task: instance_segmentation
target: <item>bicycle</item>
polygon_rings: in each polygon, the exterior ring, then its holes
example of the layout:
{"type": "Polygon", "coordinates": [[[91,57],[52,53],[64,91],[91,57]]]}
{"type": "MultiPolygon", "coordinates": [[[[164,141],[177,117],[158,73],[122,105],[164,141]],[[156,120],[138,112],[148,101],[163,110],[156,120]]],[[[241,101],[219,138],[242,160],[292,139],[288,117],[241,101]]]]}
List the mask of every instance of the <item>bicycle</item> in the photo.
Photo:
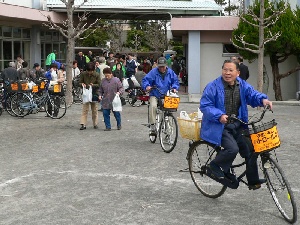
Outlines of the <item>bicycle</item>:
{"type": "Polygon", "coordinates": [[[56,93],[60,92],[61,85],[54,86],[53,94],[49,94],[49,90],[44,88],[48,85],[47,84],[48,80],[43,80],[39,86],[34,86],[32,91],[30,90],[23,92],[17,94],[12,97],[11,102],[11,108],[13,112],[16,116],[20,117],[24,117],[32,113],[38,113],[41,108],[45,108],[46,116],[50,117],[53,119],[58,119],[62,118],[65,114],[67,108],[65,98],[62,96],[60,96],[56,93]]]}
{"type": "MultiPolygon", "coordinates": [[[[175,147],[177,143],[178,135],[178,126],[177,121],[172,112],[176,112],[180,101],[178,96],[176,97],[167,96],[160,91],[157,87],[152,87],[151,90],[158,90],[162,97],[158,99],[158,103],[156,112],[155,125],[155,131],[150,131],[149,135],[149,139],[151,143],[155,143],[157,138],[157,133],[159,137],[160,144],[164,152],[168,153],[172,152],[175,147]]],[[[147,126],[150,128],[151,127],[149,119],[149,108],[150,104],[148,104],[148,122],[147,126]]]]}
{"type": "Polygon", "coordinates": [[[146,105],[145,101],[146,102],[149,102],[149,95],[139,87],[136,87],[131,90],[128,91],[128,103],[133,107],[138,107],[142,105],[146,105]]]}
{"type": "Polygon", "coordinates": [[[18,90],[13,90],[11,89],[11,85],[13,85],[16,83],[8,83],[4,82],[1,78],[0,83],[0,90],[1,108],[3,113],[4,109],[10,115],[15,117],[16,115],[12,112],[11,107],[11,99],[13,95],[17,94],[18,90]]]}
{"type": "MultiPolygon", "coordinates": [[[[263,118],[266,112],[269,108],[265,107],[259,118],[250,122],[246,123],[232,115],[230,120],[235,120],[247,125],[249,129],[242,133],[247,144],[252,150],[250,158],[260,156],[261,160],[261,164],[260,166],[266,180],[267,187],[278,209],[286,221],[290,223],[296,222],[297,218],[297,209],[294,197],[294,195],[285,175],[279,164],[276,154],[272,155],[280,145],[280,140],[277,131],[275,119],[269,122],[257,125],[263,118]]],[[[247,164],[246,160],[239,164],[233,164],[231,167],[231,173],[222,180],[215,178],[207,169],[207,167],[221,149],[221,147],[213,145],[203,140],[199,140],[191,143],[188,151],[187,158],[189,166],[189,171],[194,184],[203,195],[210,198],[217,198],[224,194],[227,188],[227,187],[235,189],[238,188],[240,181],[249,187],[249,184],[242,179],[246,174],[247,169],[238,176],[236,176],[234,169],[247,164]]]]}
{"type": "MultiPolygon", "coordinates": [[[[82,88],[83,87],[79,86],[79,83],[80,75],[79,75],[75,77],[74,77],[72,81],[72,87],[71,94],[72,92],[73,102],[71,103],[76,104],[82,104],[82,88]]],[[[65,94],[67,91],[67,80],[65,80],[62,86],[65,94]]]]}
{"type": "Polygon", "coordinates": [[[75,77],[74,78],[72,81],[72,89],[73,103],[76,104],[81,104],[82,102],[82,86],[79,85],[79,83],[80,75],[79,75],[75,77]]]}

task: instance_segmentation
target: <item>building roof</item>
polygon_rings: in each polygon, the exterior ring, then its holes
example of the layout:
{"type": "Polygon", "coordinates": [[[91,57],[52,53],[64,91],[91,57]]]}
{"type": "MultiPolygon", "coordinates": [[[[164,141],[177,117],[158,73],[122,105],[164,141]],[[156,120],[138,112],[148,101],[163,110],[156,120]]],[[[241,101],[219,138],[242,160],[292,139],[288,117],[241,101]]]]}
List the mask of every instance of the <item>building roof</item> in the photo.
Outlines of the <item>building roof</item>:
{"type": "Polygon", "coordinates": [[[239,17],[231,16],[208,16],[210,17],[188,18],[172,18],[171,23],[171,28],[173,36],[176,37],[187,35],[189,31],[229,31],[231,32],[232,30],[237,28],[239,20],[239,17]]]}
{"type": "Polygon", "coordinates": [[[55,23],[61,23],[61,21],[65,19],[65,15],[60,14],[62,13],[50,12],[36,9],[20,6],[3,3],[0,3],[0,7],[1,11],[0,20],[3,24],[3,22],[7,23],[16,24],[19,26],[24,27],[30,26],[36,24],[40,24],[44,22],[47,22],[47,16],[51,17],[55,23]]]}
{"type": "MultiPolygon", "coordinates": [[[[124,19],[133,20],[137,19],[142,20],[151,20],[168,19],[168,20],[174,16],[177,17],[186,17],[208,15],[218,15],[221,10],[222,12],[222,7],[217,4],[212,0],[184,1],[158,0],[132,0],[128,1],[112,0],[90,0],[76,10],[79,11],[83,11],[87,10],[96,13],[100,14],[101,18],[106,19],[124,19]]],[[[47,0],[47,9],[58,12],[66,11],[66,8],[63,2],[59,0],[47,0]]],[[[82,0],[75,0],[75,5],[80,5],[82,2],[82,0]]]]}

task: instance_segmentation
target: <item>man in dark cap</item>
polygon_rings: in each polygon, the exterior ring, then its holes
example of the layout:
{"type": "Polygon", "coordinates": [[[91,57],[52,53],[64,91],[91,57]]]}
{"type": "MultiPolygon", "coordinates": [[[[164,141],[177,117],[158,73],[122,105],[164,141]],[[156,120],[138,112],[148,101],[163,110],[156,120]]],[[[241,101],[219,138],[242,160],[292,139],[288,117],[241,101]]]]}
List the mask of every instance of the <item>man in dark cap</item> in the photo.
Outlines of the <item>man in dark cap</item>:
{"type": "Polygon", "coordinates": [[[164,57],[160,57],[157,63],[157,67],[153,68],[142,80],[142,88],[147,91],[150,91],[150,98],[149,113],[150,133],[153,133],[152,134],[156,132],[155,124],[156,112],[158,100],[161,96],[161,95],[158,90],[154,89],[155,90],[151,90],[152,87],[155,86],[164,94],[165,94],[170,90],[174,91],[172,92],[177,92],[179,88],[179,83],[178,78],[174,71],[171,69],[167,67],[167,61],[164,57]]]}
{"type": "Polygon", "coordinates": [[[36,63],[33,65],[33,69],[30,72],[30,76],[33,81],[39,80],[42,77],[44,77],[44,71],[39,64],[40,63],[36,63]]]}

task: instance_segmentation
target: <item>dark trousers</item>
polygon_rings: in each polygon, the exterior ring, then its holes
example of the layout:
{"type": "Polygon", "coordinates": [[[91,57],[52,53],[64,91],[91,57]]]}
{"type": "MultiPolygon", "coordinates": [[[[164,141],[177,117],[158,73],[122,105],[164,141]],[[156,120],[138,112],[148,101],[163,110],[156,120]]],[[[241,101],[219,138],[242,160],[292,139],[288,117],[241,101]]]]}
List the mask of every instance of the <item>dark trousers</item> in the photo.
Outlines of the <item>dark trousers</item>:
{"type": "MultiPolygon", "coordinates": [[[[104,120],[106,128],[110,129],[111,127],[110,118],[110,114],[111,110],[109,109],[103,109],[103,112],[104,120]]],[[[121,125],[121,115],[119,111],[113,111],[112,109],[112,111],[117,122],[117,127],[120,127],[121,125]]]]}
{"type": "Polygon", "coordinates": [[[55,118],[58,114],[60,105],[60,98],[57,94],[57,96],[55,96],[53,100],[54,108],[54,110],[52,107],[51,101],[48,102],[47,105],[48,103],[48,108],[47,110],[49,114],[54,116],[55,118]],[[52,112],[52,110],[53,111],[53,115],[52,112]]]}
{"type": "Polygon", "coordinates": [[[224,149],[220,150],[216,157],[213,161],[214,162],[223,169],[224,172],[226,173],[230,172],[230,167],[236,157],[237,153],[240,153],[241,157],[245,159],[247,163],[246,166],[247,169],[246,174],[247,179],[249,184],[255,184],[258,182],[259,178],[257,164],[257,155],[251,155],[250,147],[246,144],[245,137],[241,135],[241,127],[240,122],[236,122],[231,124],[226,124],[222,136],[221,145],[224,149]]]}

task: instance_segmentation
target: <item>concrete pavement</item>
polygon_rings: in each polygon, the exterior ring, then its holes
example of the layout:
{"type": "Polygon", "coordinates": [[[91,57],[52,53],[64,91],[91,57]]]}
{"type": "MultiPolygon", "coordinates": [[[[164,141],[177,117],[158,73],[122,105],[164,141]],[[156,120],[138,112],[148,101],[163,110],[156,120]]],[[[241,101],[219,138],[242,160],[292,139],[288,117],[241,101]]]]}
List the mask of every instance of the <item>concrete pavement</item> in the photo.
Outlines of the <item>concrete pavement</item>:
{"type": "MultiPolygon", "coordinates": [[[[107,225],[119,224],[188,225],[192,224],[209,225],[239,224],[250,225],[256,224],[269,225],[286,224],[276,207],[266,187],[256,191],[249,191],[242,183],[237,190],[228,189],[223,196],[217,199],[206,198],[196,189],[188,173],[178,172],[188,167],[186,156],[188,148],[188,141],[179,137],[175,150],[168,155],[161,150],[159,143],[151,144],[148,139],[148,129],[141,124],[147,123],[147,106],[133,108],[127,104],[122,111],[122,130],[118,131],[112,117],[112,131],[104,133],[104,123],[100,119],[98,130],[93,129],[90,116],[86,131],[79,131],[79,122],[81,111],[81,105],[74,105],[69,108],[65,117],[59,120],[46,119],[42,112],[21,119],[12,117],[5,112],[0,117],[1,130],[0,171],[0,224],[22,224],[38,225],[42,224],[107,225]]],[[[274,114],[267,114],[268,118],[275,117],[278,123],[278,128],[282,144],[276,155],[292,186],[298,206],[300,206],[300,180],[299,169],[300,130],[299,106],[274,104],[274,114]]],[[[182,110],[192,112],[197,110],[197,103],[181,103],[177,115],[182,110]]],[[[254,114],[257,109],[250,109],[250,115],[254,114]]]]}

